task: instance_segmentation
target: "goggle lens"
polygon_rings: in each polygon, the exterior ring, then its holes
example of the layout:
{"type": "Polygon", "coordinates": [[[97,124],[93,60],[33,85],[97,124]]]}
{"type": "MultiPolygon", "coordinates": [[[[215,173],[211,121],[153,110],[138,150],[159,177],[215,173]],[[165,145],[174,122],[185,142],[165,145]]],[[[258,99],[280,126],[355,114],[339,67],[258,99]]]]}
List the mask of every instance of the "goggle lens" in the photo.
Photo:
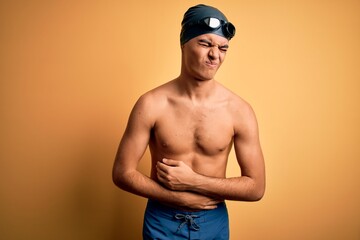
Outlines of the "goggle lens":
{"type": "Polygon", "coordinates": [[[203,20],[205,21],[205,22],[209,27],[214,28],[218,28],[221,24],[220,20],[216,18],[207,18],[203,20]]]}
{"type": "Polygon", "coordinates": [[[226,37],[230,38],[234,37],[236,31],[235,27],[232,23],[228,22],[223,26],[224,35],[225,33],[226,37]]]}
{"type": "Polygon", "coordinates": [[[228,22],[223,22],[217,18],[212,17],[208,17],[208,18],[203,19],[203,22],[209,27],[213,29],[217,29],[221,27],[222,27],[224,35],[228,38],[231,39],[235,34],[235,27],[232,23],[228,22]]]}

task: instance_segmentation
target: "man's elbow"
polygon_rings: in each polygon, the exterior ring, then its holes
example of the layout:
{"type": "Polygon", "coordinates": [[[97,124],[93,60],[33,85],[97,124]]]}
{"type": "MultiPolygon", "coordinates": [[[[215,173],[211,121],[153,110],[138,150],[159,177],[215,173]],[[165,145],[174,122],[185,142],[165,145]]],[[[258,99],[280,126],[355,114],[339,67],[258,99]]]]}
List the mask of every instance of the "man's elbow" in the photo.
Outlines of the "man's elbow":
{"type": "Polygon", "coordinates": [[[263,198],[263,197],[265,193],[265,183],[261,184],[254,184],[254,185],[251,191],[248,195],[248,201],[254,201],[252,202],[259,201],[263,198]]]}
{"type": "Polygon", "coordinates": [[[262,188],[255,190],[252,197],[252,201],[260,201],[263,197],[265,193],[265,188],[262,188]]]}
{"type": "Polygon", "coordinates": [[[112,179],[114,184],[121,189],[126,190],[127,187],[126,174],[125,172],[121,171],[118,169],[114,168],[112,172],[112,179]]]}
{"type": "Polygon", "coordinates": [[[121,184],[122,186],[121,181],[122,183],[120,176],[119,178],[119,174],[117,172],[113,171],[112,174],[112,180],[115,185],[121,188],[121,184]]]}

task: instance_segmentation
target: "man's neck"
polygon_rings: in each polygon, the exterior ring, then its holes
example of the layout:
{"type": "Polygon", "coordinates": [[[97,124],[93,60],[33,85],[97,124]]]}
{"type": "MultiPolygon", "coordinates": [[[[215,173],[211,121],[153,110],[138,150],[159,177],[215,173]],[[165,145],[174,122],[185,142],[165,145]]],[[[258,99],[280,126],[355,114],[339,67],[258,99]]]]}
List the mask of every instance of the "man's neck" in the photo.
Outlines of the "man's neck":
{"type": "Polygon", "coordinates": [[[200,103],[210,98],[209,97],[214,93],[216,82],[214,79],[208,80],[200,80],[192,78],[185,77],[183,76],[179,76],[176,80],[178,84],[179,90],[186,96],[194,103],[200,103]]]}

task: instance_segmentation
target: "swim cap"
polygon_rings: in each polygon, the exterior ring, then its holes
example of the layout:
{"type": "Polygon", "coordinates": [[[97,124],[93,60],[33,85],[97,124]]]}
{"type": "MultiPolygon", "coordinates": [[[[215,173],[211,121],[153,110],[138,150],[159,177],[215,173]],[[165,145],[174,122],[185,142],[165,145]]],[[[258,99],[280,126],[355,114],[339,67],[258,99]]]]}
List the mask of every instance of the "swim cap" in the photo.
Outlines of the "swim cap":
{"type": "Polygon", "coordinates": [[[185,12],[182,23],[181,22],[182,27],[180,35],[180,39],[181,45],[185,44],[188,41],[193,38],[203,34],[210,33],[216,34],[225,38],[229,40],[235,35],[235,29],[234,25],[229,22],[224,14],[219,10],[213,7],[202,4],[200,4],[190,8],[185,12]]]}

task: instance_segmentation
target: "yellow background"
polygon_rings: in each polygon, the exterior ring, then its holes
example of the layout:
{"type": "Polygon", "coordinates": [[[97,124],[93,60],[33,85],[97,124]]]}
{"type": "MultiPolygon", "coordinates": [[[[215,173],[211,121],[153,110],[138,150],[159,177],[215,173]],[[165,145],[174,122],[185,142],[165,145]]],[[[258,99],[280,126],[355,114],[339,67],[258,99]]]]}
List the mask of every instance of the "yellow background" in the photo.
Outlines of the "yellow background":
{"type": "MultiPolygon", "coordinates": [[[[180,67],[179,31],[183,12],[199,2],[182,0],[124,1],[63,1],[19,0],[0,2],[0,85],[0,231],[1,239],[34,239],[38,240],[89,239],[99,240],[128,239],[140,239],[145,199],[123,192],[114,186],[111,179],[111,170],[116,150],[130,111],[138,96],[148,90],[178,76],[180,67]]],[[[269,240],[308,239],[360,239],[360,46],[360,2],[356,0],[269,1],[263,0],[202,1],[217,7],[237,26],[237,33],[231,44],[225,63],[216,78],[251,103],[257,114],[267,169],[267,191],[262,201],[254,203],[228,202],[231,225],[231,239],[269,240]]],[[[232,153],[228,169],[228,176],[238,175],[239,171],[232,153]]],[[[140,166],[141,171],[149,173],[149,153],[140,166]]]]}

